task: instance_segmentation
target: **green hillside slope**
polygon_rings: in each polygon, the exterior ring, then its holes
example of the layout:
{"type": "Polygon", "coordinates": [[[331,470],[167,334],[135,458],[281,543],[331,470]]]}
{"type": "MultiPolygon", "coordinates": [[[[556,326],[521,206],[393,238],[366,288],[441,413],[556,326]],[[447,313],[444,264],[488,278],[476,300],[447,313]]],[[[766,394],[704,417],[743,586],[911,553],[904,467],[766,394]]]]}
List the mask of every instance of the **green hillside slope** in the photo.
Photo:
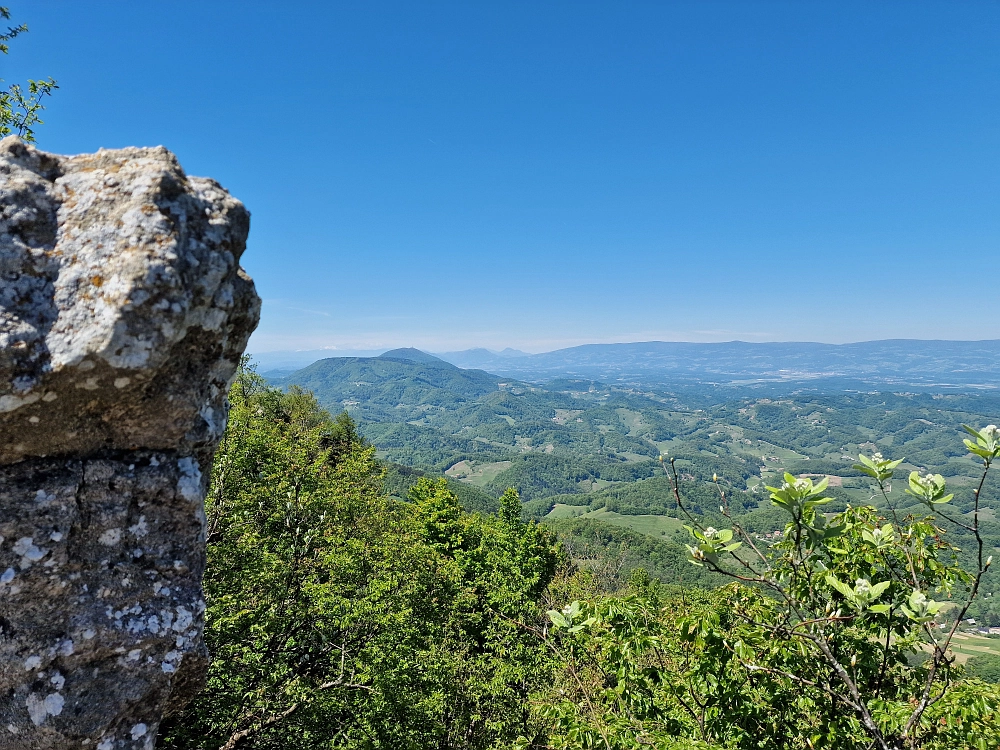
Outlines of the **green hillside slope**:
{"type": "MultiPolygon", "coordinates": [[[[720,487],[725,490],[730,507],[754,533],[771,533],[785,521],[766,502],[765,485],[780,483],[782,474],[830,476],[831,511],[871,501],[872,482],[852,469],[858,453],[879,451],[905,461],[899,472],[932,469],[947,476],[960,512],[970,509],[976,467],[962,447],[960,425],[1000,423],[1000,401],[995,394],[921,394],[897,392],[801,392],[782,398],[763,398],[749,391],[734,399],[731,390],[615,386],[585,379],[564,378],[541,385],[530,385],[477,370],[466,370],[408,350],[388,353],[399,356],[327,359],[272,383],[312,390],[322,405],[333,412],[347,409],[384,460],[436,475],[446,474],[454,487],[468,487],[467,507],[487,508],[508,486],[519,489],[527,518],[577,518],[661,537],[678,515],[672,490],[656,459],[661,452],[674,457],[686,499],[692,509],[709,517],[718,512],[720,487]]],[[[991,553],[1000,554],[999,504],[986,500],[991,553]]],[[[912,507],[899,482],[890,489],[900,508],[912,507]]],[[[990,486],[988,499],[999,496],[990,486]]]]}

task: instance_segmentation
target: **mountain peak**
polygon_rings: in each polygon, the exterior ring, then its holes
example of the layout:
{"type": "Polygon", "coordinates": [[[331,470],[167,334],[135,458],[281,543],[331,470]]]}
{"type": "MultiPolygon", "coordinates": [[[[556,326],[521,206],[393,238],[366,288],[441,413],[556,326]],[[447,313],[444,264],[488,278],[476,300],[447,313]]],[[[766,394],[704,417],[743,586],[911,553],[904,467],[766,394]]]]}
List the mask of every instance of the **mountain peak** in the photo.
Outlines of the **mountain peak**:
{"type": "Polygon", "coordinates": [[[378,356],[379,358],[408,360],[412,362],[449,364],[441,359],[418,349],[409,347],[390,350],[378,356]]]}

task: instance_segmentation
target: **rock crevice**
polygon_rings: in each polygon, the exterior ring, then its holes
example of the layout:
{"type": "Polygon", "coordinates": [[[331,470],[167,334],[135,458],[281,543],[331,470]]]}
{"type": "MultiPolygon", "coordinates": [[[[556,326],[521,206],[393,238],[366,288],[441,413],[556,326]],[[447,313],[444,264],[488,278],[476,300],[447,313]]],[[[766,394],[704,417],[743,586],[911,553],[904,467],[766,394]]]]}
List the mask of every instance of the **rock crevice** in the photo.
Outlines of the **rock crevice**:
{"type": "Polygon", "coordinates": [[[227,389],[259,314],[260,300],[239,264],[250,224],[247,210],[214,181],[186,176],[172,154],[162,148],[113,150],[72,157],[49,155],[10,137],[0,142],[0,748],[152,748],[160,719],[183,705],[200,681],[206,662],[202,633],[204,605],[200,585],[204,564],[204,498],[213,451],[225,427],[227,389]]]}

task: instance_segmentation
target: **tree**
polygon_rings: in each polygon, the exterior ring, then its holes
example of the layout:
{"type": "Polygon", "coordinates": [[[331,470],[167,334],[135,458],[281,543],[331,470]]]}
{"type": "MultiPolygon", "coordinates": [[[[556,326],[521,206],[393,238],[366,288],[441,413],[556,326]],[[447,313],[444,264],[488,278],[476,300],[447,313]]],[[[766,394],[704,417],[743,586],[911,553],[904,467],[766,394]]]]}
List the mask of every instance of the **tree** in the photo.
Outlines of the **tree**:
{"type": "Polygon", "coordinates": [[[415,689],[405,672],[373,668],[417,642],[436,622],[429,602],[435,594],[429,550],[418,544],[416,532],[380,496],[381,469],[350,423],[329,418],[310,395],[298,390],[282,394],[251,371],[242,370],[230,392],[230,420],[213,468],[213,481],[207,500],[206,641],[213,659],[206,688],[184,716],[162,732],[161,745],[186,748],[309,747],[312,740],[386,730],[357,709],[375,694],[406,696],[415,689]]]}
{"type": "Polygon", "coordinates": [[[520,501],[516,491],[510,488],[501,499],[499,515],[463,514],[457,497],[449,490],[445,480],[420,479],[410,494],[426,539],[441,552],[454,578],[461,583],[461,595],[455,598],[451,621],[455,629],[451,638],[440,643],[445,662],[451,664],[453,687],[449,690],[444,737],[435,747],[506,747],[533,722],[528,697],[547,683],[555,669],[550,652],[524,624],[539,624],[545,617],[539,604],[562,559],[554,537],[542,526],[520,520],[520,501]]]}
{"type": "Polygon", "coordinates": [[[1000,684],[1000,654],[992,653],[975,656],[969,659],[966,665],[966,672],[971,676],[981,679],[986,682],[1000,684]]]}
{"type": "MultiPolygon", "coordinates": [[[[596,602],[575,602],[550,614],[554,634],[542,633],[568,664],[567,698],[542,709],[555,730],[553,747],[625,747],[632,743],[656,745],[676,736],[725,746],[764,748],[910,748],[995,747],[1000,745],[1000,690],[978,682],[962,682],[949,646],[991,563],[980,533],[980,495],[993,462],[1000,456],[1000,429],[992,425],[981,430],[967,429],[966,449],[983,463],[970,514],[957,517],[947,510],[951,497],[940,474],[911,472],[907,492],[931,512],[919,517],[899,514],[885,489],[899,463],[877,455],[861,457],[857,469],[877,481],[889,518],[881,517],[875,507],[853,508],[829,516],[823,512],[825,483],[786,475],[782,486],[769,488],[772,503],[790,518],[780,539],[769,547],[742,528],[728,512],[725,493],[720,491],[722,509],[732,529],[705,527],[690,513],[690,561],[736,581],[707,601],[666,606],[648,592],[596,602]],[[971,573],[958,565],[958,548],[948,542],[940,523],[949,523],[976,539],[971,573]],[[945,601],[964,590],[951,625],[939,620],[945,601]],[[906,657],[922,653],[929,658],[914,665],[906,657]]],[[[686,511],[676,470],[672,461],[668,466],[679,510],[686,511]]]]}
{"type": "Polygon", "coordinates": [[[444,481],[419,480],[406,503],[385,496],[382,485],[383,469],[347,414],[332,417],[304,390],[277,391],[249,369],[242,369],[231,390],[229,424],[216,456],[207,501],[206,641],[212,659],[206,688],[185,712],[160,728],[160,747],[190,750],[345,748],[484,748],[509,744],[531,721],[526,699],[553,671],[546,648],[516,622],[545,617],[538,603],[559,560],[556,545],[544,529],[516,518],[466,514],[444,481]]]}
{"type": "MultiPolygon", "coordinates": [[[[0,90],[0,137],[14,134],[29,142],[35,142],[33,126],[44,123],[40,118],[40,112],[45,109],[41,101],[58,87],[56,81],[50,77],[44,80],[28,80],[26,91],[18,84],[10,84],[6,90],[0,90]]],[[[9,27],[5,33],[0,33],[0,53],[9,54],[9,42],[29,30],[27,24],[21,24],[15,27],[9,27]]],[[[0,7],[0,19],[9,20],[11,16],[8,7],[0,7]]]]}

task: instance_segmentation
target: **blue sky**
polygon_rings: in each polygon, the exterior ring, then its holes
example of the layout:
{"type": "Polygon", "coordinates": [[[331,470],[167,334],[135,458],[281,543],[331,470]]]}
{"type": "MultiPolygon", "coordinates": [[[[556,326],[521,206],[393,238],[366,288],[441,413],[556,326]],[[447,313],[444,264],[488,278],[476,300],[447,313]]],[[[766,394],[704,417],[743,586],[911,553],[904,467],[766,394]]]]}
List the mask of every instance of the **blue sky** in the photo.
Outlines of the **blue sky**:
{"type": "Polygon", "coordinates": [[[368,350],[410,344],[435,351],[481,346],[539,351],[578,343],[641,340],[807,340],[836,342],[891,338],[1000,338],[1000,2],[494,2],[292,2],[7,0],[15,17],[32,28],[0,63],[6,81],[52,75],[61,85],[38,132],[40,147],[63,154],[130,145],[167,145],[190,173],[215,177],[248,205],[254,217],[244,262],[266,303],[252,351],[333,347],[368,350]]]}

